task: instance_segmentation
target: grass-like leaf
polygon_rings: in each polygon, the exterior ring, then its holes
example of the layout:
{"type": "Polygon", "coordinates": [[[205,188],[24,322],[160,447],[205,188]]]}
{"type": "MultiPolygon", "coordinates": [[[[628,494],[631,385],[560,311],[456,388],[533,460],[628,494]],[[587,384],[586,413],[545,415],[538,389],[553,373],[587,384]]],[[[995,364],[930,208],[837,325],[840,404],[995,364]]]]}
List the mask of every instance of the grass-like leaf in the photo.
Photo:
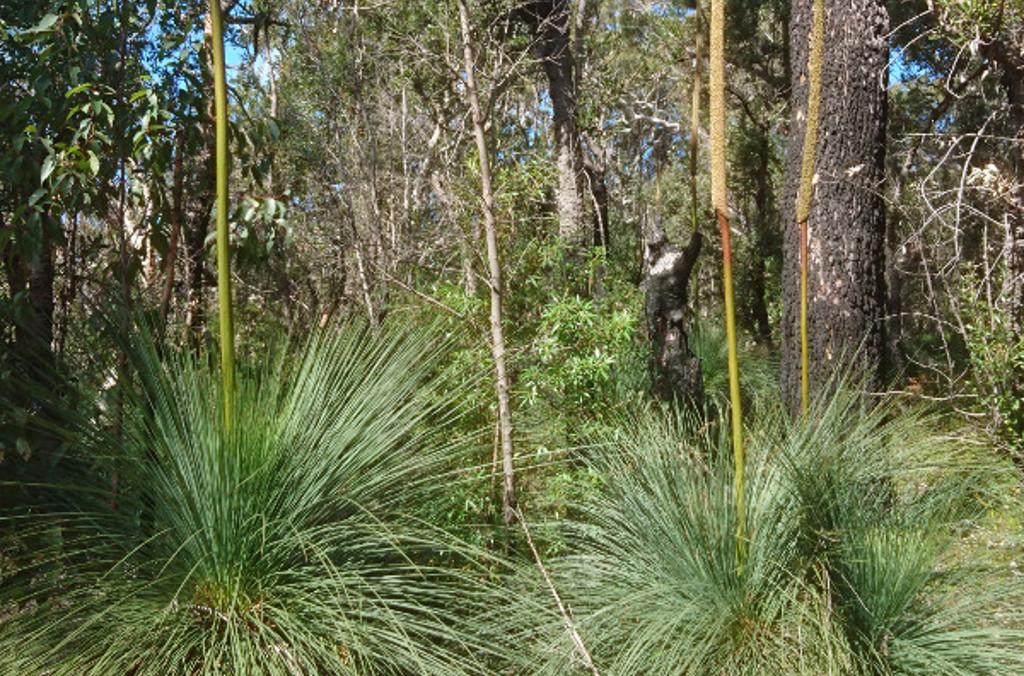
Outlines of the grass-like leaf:
{"type": "Polygon", "coordinates": [[[162,364],[153,345],[143,339],[132,353],[140,385],[119,435],[92,418],[79,419],[63,431],[72,448],[64,464],[82,470],[53,491],[49,508],[39,513],[9,515],[6,525],[37,549],[0,586],[10,614],[0,622],[0,672],[21,674],[318,673],[486,673],[487,646],[474,639],[462,616],[487,596],[476,553],[417,519],[465,445],[445,435],[455,414],[460,387],[437,367],[444,347],[426,338],[378,335],[351,327],[317,336],[298,349],[286,349],[238,378],[234,431],[227,435],[221,425],[219,380],[216,370],[195,356],[176,356],[162,364]],[[111,495],[108,471],[117,470],[119,489],[111,495]]]}
{"type": "MultiPolygon", "coordinates": [[[[569,553],[547,562],[602,674],[1016,673],[1024,664],[1020,582],[956,555],[959,535],[979,517],[986,494],[1004,487],[1010,470],[991,455],[936,430],[936,420],[886,401],[873,403],[842,389],[802,421],[792,422],[780,408],[763,411],[750,431],[746,504],[749,539],[745,566],[737,561],[728,441],[714,427],[656,412],[626,421],[618,434],[605,438],[591,461],[605,482],[601,492],[578,507],[580,518],[561,532],[569,553]]],[[[519,666],[527,673],[569,673],[574,662],[572,648],[556,616],[535,612],[543,597],[519,603],[519,614],[535,613],[534,632],[520,635],[533,649],[519,666]]],[[[527,623],[520,617],[508,625],[527,623]]]]}

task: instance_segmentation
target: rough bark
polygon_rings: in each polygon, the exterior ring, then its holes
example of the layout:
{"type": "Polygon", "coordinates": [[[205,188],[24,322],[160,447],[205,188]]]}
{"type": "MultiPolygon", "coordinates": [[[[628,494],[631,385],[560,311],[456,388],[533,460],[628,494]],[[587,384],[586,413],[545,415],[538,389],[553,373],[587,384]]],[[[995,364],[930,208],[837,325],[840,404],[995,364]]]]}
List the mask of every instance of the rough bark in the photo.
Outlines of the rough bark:
{"type": "Polygon", "coordinates": [[[696,262],[702,245],[702,235],[695,231],[684,251],[668,241],[663,229],[655,226],[649,235],[645,247],[647,274],[644,285],[645,297],[645,313],[648,335],[652,345],[652,360],[651,367],[653,391],[658,398],[664,401],[692,405],[698,410],[702,410],[704,398],[701,363],[688,346],[686,327],[689,278],[696,262]]]}
{"type": "Polygon", "coordinates": [[[566,0],[541,0],[528,2],[526,10],[537,39],[537,52],[547,78],[552,109],[557,171],[556,201],[559,223],[559,235],[571,256],[580,254],[589,244],[586,216],[588,211],[585,168],[580,135],[577,123],[577,110],[576,73],[570,33],[570,3],[566,0]]]}
{"type": "Polygon", "coordinates": [[[481,196],[488,264],[488,284],[490,288],[490,319],[492,354],[495,370],[495,384],[503,473],[502,505],[504,523],[510,524],[516,521],[518,515],[516,498],[513,460],[514,456],[510,398],[510,381],[506,364],[506,354],[502,322],[503,284],[497,237],[497,226],[494,211],[494,200],[486,128],[475,77],[474,53],[470,29],[469,12],[465,0],[458,0],[463,45],[466,94],[471,111],[474,138],[479,157],[481,196]]]}
{"type": "Polygon", "coordinates": [[[11,281],[12,297],[20,289],[26,292],[23,319],[15,324],[13,349],[17,359],[17,366],[26,374],[45,377],[55,365],[52,346],[53,342],[54,295],[53,286],[55,273],[54,264],[54,254],[49,237],[45,237],[38,256],[27,262],[17,261],[11,266],[23,266],[23,270],[9,276],[9,281],[20,277],[22,283],[19,288],[11,281]]]}
{"type": "Polygon", "coordinates": [[[749,322],[756,340],[763,345],[771,345],[771,326],[769,318],[766,284],[767,274],[767,260],[772,250],[770,230],[773,226],[772,218],[774,214],[771,201],[770,169],[771,151],[768,136],[763,136],[759,142],[754,204],[755,214],[752,220],[755,244],[749,271],[750,296],[749,307],[749,322]]]}
{"type": "MultiPolygon", "coordinates": [[[[872,385],[880,379],[883,351],[885,209],[882,194],[885,152],[888,17],[884,3],[877,0],[827,0],[820,128],[816,152],[816,182],[809,220],[809,313],[808,324],[811,391],[820,391],[837,371],[852,371],[872,385]]],[[[795,215],[807,101],[808,38],[811,22],[811,0],[793,0],[790,19],[791,69],[791,115],[782,210],[784,229],[782,349],[782,394],[791,411],[799,410],[800,394],[799,285],[799,230],[795,215]]]]}

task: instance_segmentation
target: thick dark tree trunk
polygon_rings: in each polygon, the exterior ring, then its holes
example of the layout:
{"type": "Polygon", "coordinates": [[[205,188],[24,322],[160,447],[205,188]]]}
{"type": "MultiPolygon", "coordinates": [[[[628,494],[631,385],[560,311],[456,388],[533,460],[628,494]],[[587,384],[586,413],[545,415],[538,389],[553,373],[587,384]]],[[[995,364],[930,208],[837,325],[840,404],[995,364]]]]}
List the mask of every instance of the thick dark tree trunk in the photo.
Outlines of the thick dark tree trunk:
{"type": "MultiPolygon", "coordinates": [[[[821,391],[837,371],[850,370],[873,386],[880,377],[883,349],[885,211],[882,192],[885,152],[888,14],[881,0],[827,0],[820,128],[816,152],[816,184],[809,221],[809,352],[811,389],[821,391]]],[[[786,155],[786,181],[781,212],[784,225],[782,352],[782,392],[791,412],[799,409],[800,396],[799,281],[800,241],[795,209],[806,115],[808,54],[811,8],[810,0],[794,0],[791,4],[790,33],[792,81],[790,133],[786,155]]]]}
{"type": "Polygon", "coordinates": [[[752,222],[754,230],[755,249],[752,256],[749,281],[750,291],[749,320],[756,340],[763,345],[769,345],[771,341],[771,327],[768,312],[766,283],[767,275],[767,261],[773,250],[772,243],[775,239],[768,230],[774,226],[772,217],[776,214],[771,203],[770,168],[771,155],[770,140],[764,135],[759,145],[754,204],[755,214],[752,222]]]}
{"type": "Polygon", "coordinates": [[[41,361],[41,366],[54,367],[52,347],[53,340],[54,296],[54,254],[49,238],[45,238],[40,256],[30,265],[28,293],[31,322],[28,326],[32,334],[28,338],[38,351],[37,355],[41,361]]]}
{"type": "MultiPolygon", "coordinates": [[[[34,482],[52,482],[54,478],[54,451],[58,442],[49,430],[37,423],[16,422],[23,415],[48,421],[52,413],[47,400],[39,401],[38,392],[57,393],[60,385],[53,343],[54,335],[54,282],[55,278],[54,249],[51,237],[44,234],[37,256],[27,259],[19,256],[9,244],[1,253],[0,264],[4,269],[11,299],[22,296],[13,318],[13,334],[0,334],[0,349],[10,335],[9,351],[0,351],[0,368],[9,369],[8,373],[0,373],[0,395],[8,409],[0,410],[0,456],[8,455],[3,451],[16,451],[7,457],[12,461],[17,455],[23,461],[13,468],[0,462],[0,472],[12,471],[34,482]]],[[[14,488],[12,495],[21,491],[14,488]]]]}
{"type": "Polygon", "coordinates": [[[1015,44],[996,40],[985,46],[982,52],[988,59],[998,65],[1002,71],[1001,83],[1006,93],[1009,106],[1009,120],[1015,143],[1009,145],[1009,167],[1011,174],[1016,179],[1009,212],[1008,232],[1007,263],[1009,282],[1009,311],[1012,330],[1017,338],[1024,338],[1024,54],[1015,44]]]}
{"type": "Polygon", "coordinates": [[[548,81],[553,117],[557,170],[556,201],[559,223],[559,235],[572,257],[577,255],[589,245],[586,215],[588,211],[585,168],[580,136],[577,123],[576,75],[570,35],[570,3],[566,0],[533,0],[526,3],[528,16],[537,37],[537,51],[548,81]]]}
{"type": "Polygon", "coordinates": [[[687,342],[686,321],[689,278],[700,252],[703,237],[695,231],[685,251],[670,243],[661,227],[654,227],[649,235],[645,247],[646,263],[648,270],[645,282],[645,313],[649,339],[652,345],[652,382],[655,395],[664,401],[694,405],[700,411],[704,398],[700,360],[691,351],[687,342]]]}

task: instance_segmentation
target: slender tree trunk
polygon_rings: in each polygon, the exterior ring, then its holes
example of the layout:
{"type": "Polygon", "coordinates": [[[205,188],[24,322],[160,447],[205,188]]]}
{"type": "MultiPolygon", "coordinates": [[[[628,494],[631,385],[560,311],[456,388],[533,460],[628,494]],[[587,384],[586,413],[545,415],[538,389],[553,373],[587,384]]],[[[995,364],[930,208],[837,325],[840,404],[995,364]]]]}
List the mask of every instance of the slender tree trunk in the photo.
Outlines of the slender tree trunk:
{"type": "Polygon", "coordinates": [[[547,78],[553,116],[553,129],[555,138],[557,178],[556,201],[559,223],[559,236],[566,247],[571,260],[578,260],[589,243],[586,222],[587,205],[586,174],[577,118],[576,72],[570,32],[571,7],[568,0],[546,0],[527,3],[537,39],[537,51],[547,78]]]}
{"type": "Polygon", "coordinates": [[[585,160],[585,168],[591,199],[593,203],[593,244],[602,247],[607,251],[611,246],[609,224],[609,193],[607,187],[606,176],[607,168],[603,159],[599,161],[585,160]]]}
{"type": "MultiPolygon", "coordinates": [[[[690,134],[688,148],[688,160],[690,199],[691,232],[695,235],[699,233],[700,227],[697,175],[701,108],[702,73],[704,53],[704,26],[701,0],[696,0],[694,13],[695,33],[695,53],[693,65],[693,79],[690,106],[690,134]]],[[[699,264],[695,264],[693,274],[692,304],[695,315],[699,308],[700,283],[700,270],[699,264]]]]}
{"type": "MultiPolygon", "coordinates": [[[[820,130],[816,144],[815,173],[817,177],[809,218],[808,245],[808,310],[809,378],[811,391],[821,390],[838,370],[852,369],[871,386],[879,381],[883,356],[885,212],[881,189],[884,174],[889,20],[884,3],[879,0],[826,1],[820,130]]],[[[800,234],[795,208],[801,170],[808,87],[808,37],[811,26],[811,0],[793,0],[790,14],[791,76],[791,114],[782,215],[784,226],[782,347],[782,393],[789,409],[795,412],[800,408],[801,376],[799,321],[800,297],[800,234]]]]}
{"type": "Polygon", "coordinates": [[[172,178],[171,211],[172,216],[171,231],[168,246],[168,251],[165,263],[165,277],[160,306],[161,331],[165,329],[174,287],[179,244],[184,216],[184,178],[183,163],[185,148],[185,138],[184,131],[179,129],[176,133],[172,178]]]}
{"type": "Polygon", "coordinates": [[[499,257],[489,153],[484,120],[475,78],[474,57],[470,27],[469,12],[465,0],[458,0],[463,44],[466,94],[471,110],[475,142],[479,157],[482,202],[489,275],[492,352],[495,368],[495,385],[497,400],[503,471],[503,491],[502,496],[503,518],[506,524],[516,521],[517,511],[514,476],[512,428],[509,379],[505,360],[506,356],[502,322],[502,273],[499,257]]]}
{"type": "Polygon", "coordinates": [[[54,323],[61,328],[56,334],[55,343],[55,361],[59,364],[63,363],[66,343],[70,327],[71,315],[78,289],[78,278],[77,265],[78,249],[79,215],[76,213],[71,216],[70,231],[66,233],[63,259],[64,265],[63,274],[64,280],[60,294],[59,321],[54,323]]]}

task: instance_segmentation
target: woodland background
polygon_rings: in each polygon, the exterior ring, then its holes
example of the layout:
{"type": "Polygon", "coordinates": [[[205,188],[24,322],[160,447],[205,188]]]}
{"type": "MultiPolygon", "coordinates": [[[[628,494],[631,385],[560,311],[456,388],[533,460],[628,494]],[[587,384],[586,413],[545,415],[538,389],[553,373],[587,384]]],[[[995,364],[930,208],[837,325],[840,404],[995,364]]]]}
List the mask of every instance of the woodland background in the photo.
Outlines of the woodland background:
{"type": "MultiPolygon", "coordinates": [[[[953,560],[977,561],[974,547],[996,549],[993,567],[1006,574],[1021,549],[1018,463],[1024,442],[1024,10],[1018,0],[827,1],[809,247],[809,374],[820,428],[807,432],[800,424],[800,245],[797,206],[807,114],[810,0],[724,2],[724,110],[708,98],[710,6],[638,0],[341,1],[233,0],[221,3],[226,32],[230,156],[230,246],[241,399],[273,419],[250,374],[299,357],[286,349],[339,326],[363,337],[332,349],[324,381],[344,390],[339,353],[366,369],[351,393],[372,393],[382,428],[381,447],[434,448],[438,457],[417,468],[445,489],[417,497],[416,517],[463,543],[429,547],[432,565],[459,550],[459,570],[549,563],[555,577],[497,584],[494,599],[524,583],[543,598],[495,631],[520,647],[487,655],[483,669],[608,669],[613,673],[702,673],[697,654],[733,674],[776,654],[780,674],[801,670],[757,641],[787,642],[785,628],[721,650],[704,634],[672,652],[670,635],[637,637],[621,628],[646,612],[614,605],[659,576],[649,571],[615,589],[571,585],[581,551],[599,561],[638,552],[609,552],[581,522],[639,547],[669,540],[628,540],[617,530],[680,509],[669,521],[697,518],[662,480],[676,471],[707,499],[728,473],[677,468],[673,444],[714,445],[732,429],[722,262],[731,258],[741,387],[756,478],[776,447],[817,447],[816,467],[866,463],[863,476],[845,479],[845,501],[914,467],[989,467],[988,479],[959,479],[960,499],[984,507],[969,518],[942,503],[954,548],[922,564],[924,579],[953,560]],[[725,116],[729,251],[723,251],[710,166],[715,115],[725,116]],[[613,630],[577,598],[579,622],[547,593],[568,584],[585,599],[606,599],[631,619],[613,630]],[[572,645],[525,658],[521,645],[546,641],[523,629],[532,611],[572,645]],[[902,434],[909,450],[956,439],[946,460],[908,458],[893,449],[902,434]],[[411,413],[386,392],[413,395],[402,368],[432,382],[411,413]],[[652,462],[640,475],[591,449],[610,445],[652,462]],[[444,454],[435,434],[466,441],[462,452],[444,454]],[[433,335],[422,354],[393,337],[433,335]],[[627,486],[653,501],[630,514],[627,486]]],[[[0,610],[0,666],[17,643],[27,599],[49,599],[16,581],[41,575],[31,553],[74,549],[35,539],[51,530],[18,528],[25,510],[48,515],[85,481],[111,496],[102,508],[133,515],[137,538],[161,518],[146,478],[125,467],[161,462],[151,448],[130,462],[82,453],[155,434],[161,401],[192,400],[170,386],[153,396],[151,373],[180,370],[212,388],[217,339],[213,21],[205,2],[95,0],[8,2],[0,8],[0,462],[6,516],[0,567],[12,592],[0,610]]],[[[389,649],[370,640],[306,659],[280,619],[251,662],[266,667],[268,646],[292,646],[280,669],[297,672],[454,673],[457,651],[395,666],[374,662],[389,649]]],[[[994,617],[989,652],[949,660],[967,673],[992,673],[1022,658],[1003,642],[1023,625],[1003,608],[950,621],[958,632],[979,617],[994,617]]],[[[200,639],[161,667],[236,670],[249,663],[227,649],[215,661],[200,639]]],[[[873,634],[864,640],[885,671],[955,673],[934,656],[898,663],[873,634]]],[[[860,629],[848,630],[835,664],[859,664],[860,629]]],[[[303,415],[334,409],[328,390],[312,388],[303,415]]],[[[895,487],[864,512],[887,527],[895,487]]],[[[89,668],[146,670],[105,656],[89,668]]],[[[464,638],[424,632],[425,640],[449,646],[464,638]]],[[[27,672],[54,662],[46,647],[27,672]]],[[[41,637],[46,619],[23,630],[41,637]]]]}

